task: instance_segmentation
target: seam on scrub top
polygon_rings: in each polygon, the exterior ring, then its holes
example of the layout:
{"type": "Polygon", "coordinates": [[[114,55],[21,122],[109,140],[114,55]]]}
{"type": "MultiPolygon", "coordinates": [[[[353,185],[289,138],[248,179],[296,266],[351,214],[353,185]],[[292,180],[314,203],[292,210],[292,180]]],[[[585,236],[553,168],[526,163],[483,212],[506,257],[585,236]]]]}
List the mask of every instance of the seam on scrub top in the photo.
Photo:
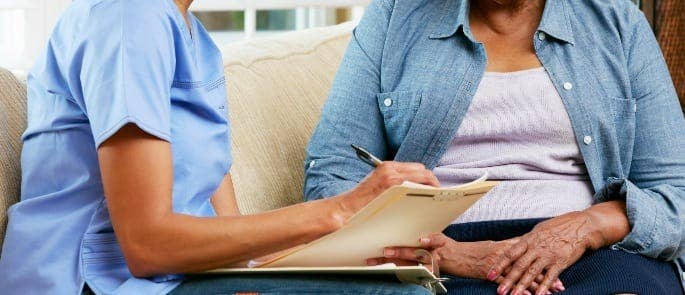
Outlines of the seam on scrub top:
{"type": "Polygon", "coordinates": [[[226,76],[222,75],[218,78],[213,79],[206,81],[173,81],[172,86],[173,87],[187,89],[204,88],[208,91],[214,90],[220,85],[226,81],[225,77],[226,76]]]}
{"type": "Polygon", "coordinates": [[[125,124],[123,123],[133,123],[137,125],[147,133],[160,138],[167,141],[170,141],[170,135],[166,132],[153,127],[142,122],[136,118],[132,116],[128,115],[123,118],[116,123],[111,127],[100,133],[96,138],[96,144],[102,144],[103,139],[111,136],[113,131],[122,128],[125,124]]]}

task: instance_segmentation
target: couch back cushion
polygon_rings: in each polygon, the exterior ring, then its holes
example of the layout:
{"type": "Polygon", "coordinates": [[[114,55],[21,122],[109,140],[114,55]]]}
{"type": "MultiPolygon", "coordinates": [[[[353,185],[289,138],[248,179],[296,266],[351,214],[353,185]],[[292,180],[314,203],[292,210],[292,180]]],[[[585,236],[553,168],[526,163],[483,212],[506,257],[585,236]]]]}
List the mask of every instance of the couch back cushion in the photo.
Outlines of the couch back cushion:
{"type": "Polygon", "coordinates": [[[21,136],[26,127],[26,91],[25,84],[17,79],[13,74],[6,70],[0,68],[0,250],[3,242],[7,223],[7,209],[19,200],[20,192],[21,173],[20,168],[21,136]]]}
{"type": "Polygon", "coordinates": [[[250,214],[278,208],[302,201],[305,147],[319,119],[321,110],[351,35],[352,24],[345,24],[337,26],[291,33],[272,38],[251,40],[221,47],[224,58],[229,100],[229,108],[232,130],[232,145],[233,165],[231,172],[240,209],[243,214],[250,214]]]}

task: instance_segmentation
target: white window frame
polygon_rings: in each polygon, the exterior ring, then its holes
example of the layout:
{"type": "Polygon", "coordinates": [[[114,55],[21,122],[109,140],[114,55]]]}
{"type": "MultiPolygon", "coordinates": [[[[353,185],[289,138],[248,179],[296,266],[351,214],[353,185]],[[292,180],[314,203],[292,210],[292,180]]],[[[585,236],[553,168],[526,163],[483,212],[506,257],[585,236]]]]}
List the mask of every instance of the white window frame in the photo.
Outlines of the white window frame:
{"type": "Polygon", "coordinates": [[[50,34],[54,25],[65,8],[70,4],[71,0],[0,0],[0,14],[14,16],[4,19],[0,19],[6,31],[2,32],[4,38],[8,38],[13,42],[19,42],[22,44],[14,44],[13,50],[0,48],[0,53],[5,61],[10,61],[6,66],[16,73],[21,74],[29,67],[44,48],[50,34]]]}
{"type": "Polygon", "coordinates": [[[254,37],[256,33],[256,16],[258,10],[296,9],[296,30],[312,27],[317,27],[326,25],[326,8],[347,8],[352,7],[355,20],[361,17],[363,10],[372,0],[195,0],[191,8],[192,11],[244,11],[244,37],[247,39],[254,37]]]}
{"type": "MultiPolygon", "coordinates": [[[[0,22],[2,29],[0,37],[0,46],[5,38],[14,44],[11,50],[0,48],[0,66],[6,67],[18,74],[24,74],[43,50],[54,25],[59,18],[61,14],[72,1],[68,0],[0,0],[0,22]]],[[[251,38],[257,35],[256,24],[257,10],[296,9],[296,29],[324,26],[331,17],[327,13],[327,8],[353,8],[353,17],[357,22],[370,0],[195,0],[191,7],[191,11],[245,11],[243,38],[251,38]]],[[[235,40],[232,36],[229,40],[235,40]]]]}

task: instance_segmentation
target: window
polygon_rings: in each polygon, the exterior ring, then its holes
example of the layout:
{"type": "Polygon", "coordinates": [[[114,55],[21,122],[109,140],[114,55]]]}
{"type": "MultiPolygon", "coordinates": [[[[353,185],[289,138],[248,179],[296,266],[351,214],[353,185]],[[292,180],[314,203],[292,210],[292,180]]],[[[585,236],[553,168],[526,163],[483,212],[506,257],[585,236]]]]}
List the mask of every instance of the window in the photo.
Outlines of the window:
{"type": "Polygon", "coordinates": [[[331,25],[347,21],[358,21],[362,14],[365,6],[369,4],[372,0],[255,0],[251,1],[227,0],[195,0],[192,9],[196,15],[203,23],[219,44],[259,36],[266,36],[279,32],[331,25]]]}
{"type": "MultiPolygon", "coordinates": [[[[372,0],[195,0],[190,10],[202,21],[218,44],[223,44],[249,38],[265,36],[282,32],[336,24],[341,22],[359,20],[364,8],[372,0]]],[[[18,74],[24,74],[44,48],[52,28],[72,0],[0,0],[0,67],[7,68],[18,74]]]]}

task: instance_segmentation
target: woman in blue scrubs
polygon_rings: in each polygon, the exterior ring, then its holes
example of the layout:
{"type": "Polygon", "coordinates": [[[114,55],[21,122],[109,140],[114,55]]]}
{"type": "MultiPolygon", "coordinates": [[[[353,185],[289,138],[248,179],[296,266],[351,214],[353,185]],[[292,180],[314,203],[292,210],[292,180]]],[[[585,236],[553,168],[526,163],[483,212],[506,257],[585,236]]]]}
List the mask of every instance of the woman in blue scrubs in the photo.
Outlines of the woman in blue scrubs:
{"type": "Polygon", "coordinates": [[[355,188],[334,198],[295,206],[251,216],[239,216],[230,178],[230,136],[221,55],[202,26],[187,10],[191,0],[75,0],[56,26],[45,53],[28,76],[28,128],[25,133],[22,160],[23,177],[21,201],[9,210],[9,225],[0,262],[0,291],[9,294],[187,294],[252,292],[300,293],[304,292],[395,293],[424,293],[424,288],[389,282],[332,278],[263,277],[184,279],[182,274],[235,265],[245,265],[245,261],[311,241],[341,227],[351,215],[388,187],[406,180],[437,186],[437,179],[420,164],[384,163],[355,188]]]}

